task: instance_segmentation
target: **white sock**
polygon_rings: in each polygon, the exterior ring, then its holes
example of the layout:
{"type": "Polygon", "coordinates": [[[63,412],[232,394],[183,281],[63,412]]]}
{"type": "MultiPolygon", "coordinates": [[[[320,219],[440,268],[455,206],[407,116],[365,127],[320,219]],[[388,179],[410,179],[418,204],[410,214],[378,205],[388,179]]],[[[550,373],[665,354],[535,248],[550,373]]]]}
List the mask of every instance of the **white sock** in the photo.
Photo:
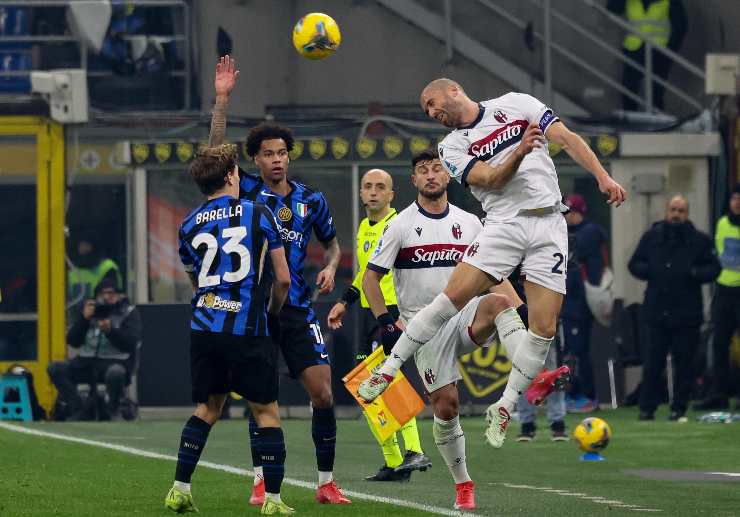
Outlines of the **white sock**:
{"type": "Polygon", "coordinates": [[[273,500],[273,501],[278,503],[282,502],[280,494],[278,492],[277,494],[266,492],[265,494],[265,498],[268,499],[273,500]]]}
{"type": "Polygon", "coordinates": [[[173,486],[182,492],[186,493],[190,493],[191,491],[191,484],[189,483],[182,482],[178,481],[174,481],[174,485],[173,486]]]}
{"type": "Polygon", "coordinates": [[[530,329],[518,347],[512,359],[512,368],[508,378],[507,384],[501,399],[505,408],[511,413],[514,409],[519,398],[524,393],[538,373],[542,370],[553,338],[544,338],[535,334],[530,329]]]}
{"type": "Polygon", "coordinates": [[[514,357],[519,346],[527,336],[527,330],[519,315],[514,308],[508,308],[498,314],[495,318],[495,324],[497,328],[499,339],[501,343],[504,347],[507,355],[510,360],[514,357]]]}
{"type": "Polygon", "coordinates": [[[466,467],[465,448],[465,437],[459,421],[459,415],[450,420],[444,420],[434,415],[433,433],[434,439],[438,449],[449,469],[454,480],[455,484],[463,483],[471,480],[466,467]]]}
{"type": "Polygon", "coordinates": [[[254,470],[254,483],[253,481],[254,486],[258,485],[264,478],[263,471],[263,467],[261,466],[257,466],[253,468],[254,470]]]}
{"type": "Polygon", "coordinates": [[[329,471],[330,472],[318,471],[318,486],[322,486],[332,481],[333,479],[333,472],[329,471]]]}
{"type": "Polygon", "coordinates": [[[439,293],[432,302],[417,313],[407,325],[405,331],[394,345],[391,353],[380,370],[380,373],[394,377],[404,362],[414,355],[417,350],[434,336],[443,325],[447,321],[459,312],[452,302],[444,293],[439,293]]]}

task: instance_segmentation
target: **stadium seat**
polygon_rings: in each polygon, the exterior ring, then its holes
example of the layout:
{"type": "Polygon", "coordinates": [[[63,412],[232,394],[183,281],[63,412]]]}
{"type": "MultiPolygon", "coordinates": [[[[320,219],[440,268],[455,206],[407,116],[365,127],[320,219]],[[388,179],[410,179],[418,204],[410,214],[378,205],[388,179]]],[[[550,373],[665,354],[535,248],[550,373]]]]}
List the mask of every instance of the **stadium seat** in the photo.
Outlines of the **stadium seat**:
{"type": "Polygon", "coordinates": [[[19,376],[0,376],[0,420],[11,420],[32,421],[33,417],[31,407],[28,386],[26,379],[19,376]]]}

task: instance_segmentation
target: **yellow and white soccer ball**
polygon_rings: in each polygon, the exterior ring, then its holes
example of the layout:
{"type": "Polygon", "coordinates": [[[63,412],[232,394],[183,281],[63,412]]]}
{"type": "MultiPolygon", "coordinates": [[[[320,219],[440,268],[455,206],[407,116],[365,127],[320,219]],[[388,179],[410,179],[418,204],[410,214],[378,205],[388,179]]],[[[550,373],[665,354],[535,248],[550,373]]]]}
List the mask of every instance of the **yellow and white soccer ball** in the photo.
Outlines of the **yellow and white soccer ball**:
{"type": "Polygon", "coordinates": [[[341,42],[341,35],[339,27],[333,18],[328,15],[321,13],[309,13],[300,19],[293,29],[293,43],[297,51],[304,57],[308,59],[315,60],[323,59],[334,53],[338,48],[341,42]]]}
{"type": "Polygon", "coordinates": [[[589,452],[594,452],[602,450],[606,448],[612,435],[612,432],[607,422],[602,419],[594,417],[590,417],[583,420],[574,430],[573,437],[582,451],[589,452]]]}

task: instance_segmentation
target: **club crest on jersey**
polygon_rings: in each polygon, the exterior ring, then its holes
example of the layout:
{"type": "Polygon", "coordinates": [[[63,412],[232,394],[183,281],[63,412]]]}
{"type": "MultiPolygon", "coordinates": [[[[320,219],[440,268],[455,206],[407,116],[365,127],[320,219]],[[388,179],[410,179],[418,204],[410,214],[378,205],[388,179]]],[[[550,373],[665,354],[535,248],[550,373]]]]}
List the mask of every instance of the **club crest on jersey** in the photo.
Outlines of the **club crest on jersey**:
{"type": "Polygon", "coordinates": [[[474,256],[478,251],[479,246],[479,242],[474,242],[468,247],[467,251],[467,255],[470,257],[474,256]]]}
{"type": "Polygon", "coordinates": [[[297,204],[296,202],[296,212],[301,218],[305,218],[308,214],[308,206],[307,204],[298,202],[297,204]]]}
{"type": "Polygon", "coordinates": [[[528,124],[527,120],[515,120],[508,124],[495,130],[487,136],[475,142],[471,143],[468,149],[468,154],[476,157],[484,161],[488,161],[502,151],[522,140],[521,139],[528,124]]]}
{"type": "Polygon", "coordinates": [[[223,299],[211,292],[208,293],[201,295],[196,304],[196,307],[203,308],[203,307],[216,310],[221,310],[229,312],[239,312],[242,307],[242,303],[238,301],[234,301],[223,299]]]}
{"type": "Polygon", "coordinates": [[[458,240],[461,239],[462,235],[462,231],[461,227],[459,223],[454,223],[452,226],[452,234],[454,238],[458,240]]]}
{"type": "Polygon", "coordinates": [[[504,112],[500,110],[496,110],[494,113],[494,117],[497,122],[502,123],[502,124],[506,122],[508,117],[507,116],[504,112]]]}
{"type": "Polygon", "coordinates": [[[279,220],[283,222],[287,222],[290,221],[293,215],[291,210],[287,207],[281,207],[278,211],[277,216],[279,220]]]}

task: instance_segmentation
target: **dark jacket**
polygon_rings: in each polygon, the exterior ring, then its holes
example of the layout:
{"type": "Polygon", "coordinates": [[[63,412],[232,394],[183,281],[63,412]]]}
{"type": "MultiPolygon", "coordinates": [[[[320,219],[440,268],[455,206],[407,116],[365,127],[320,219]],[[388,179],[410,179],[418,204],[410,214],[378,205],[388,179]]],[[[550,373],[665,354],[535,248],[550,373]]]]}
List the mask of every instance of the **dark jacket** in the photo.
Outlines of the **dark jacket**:
{"type": "Polygon", "coordinates": [[[568,226],[569,244],[569,253],[566,280],[566,294],[561,312],[561,318],[572,320],[576,319],[580,320],[593,318],[587,304],[583,276],[593,285],[600,285],[604,266],[604,246],[606,242],[606,234],[600,225],[584,219],[579,225],[568,226]]]}
{"type": "Polygon", "coordinates": [[[125,361],[129,363],[133,360],[137,345],[141,339],[142,328],[140,315],[135,307],[124,297],[115,305],[109,317],[111,321],[111,328],[109,332],[101,332],[94,319],[88,320],[81,315],[67,333],[67,343],[72,347],[81,348],[79,356],[106,359],[116,359],[125,361]]]}
{"type": "Polygon", "coordinates": [[[634,277],[647,282],[644,305],[649,324],[676,327],[701,325],[703,319],[703,306],[700,285],[714,280],[720,273],[721,267],[715,253],[711,237],[697,230],[690,222],[674,225],[661,221],[654,224],[642,237],[628,265],[629,270],[634,277]]]}

